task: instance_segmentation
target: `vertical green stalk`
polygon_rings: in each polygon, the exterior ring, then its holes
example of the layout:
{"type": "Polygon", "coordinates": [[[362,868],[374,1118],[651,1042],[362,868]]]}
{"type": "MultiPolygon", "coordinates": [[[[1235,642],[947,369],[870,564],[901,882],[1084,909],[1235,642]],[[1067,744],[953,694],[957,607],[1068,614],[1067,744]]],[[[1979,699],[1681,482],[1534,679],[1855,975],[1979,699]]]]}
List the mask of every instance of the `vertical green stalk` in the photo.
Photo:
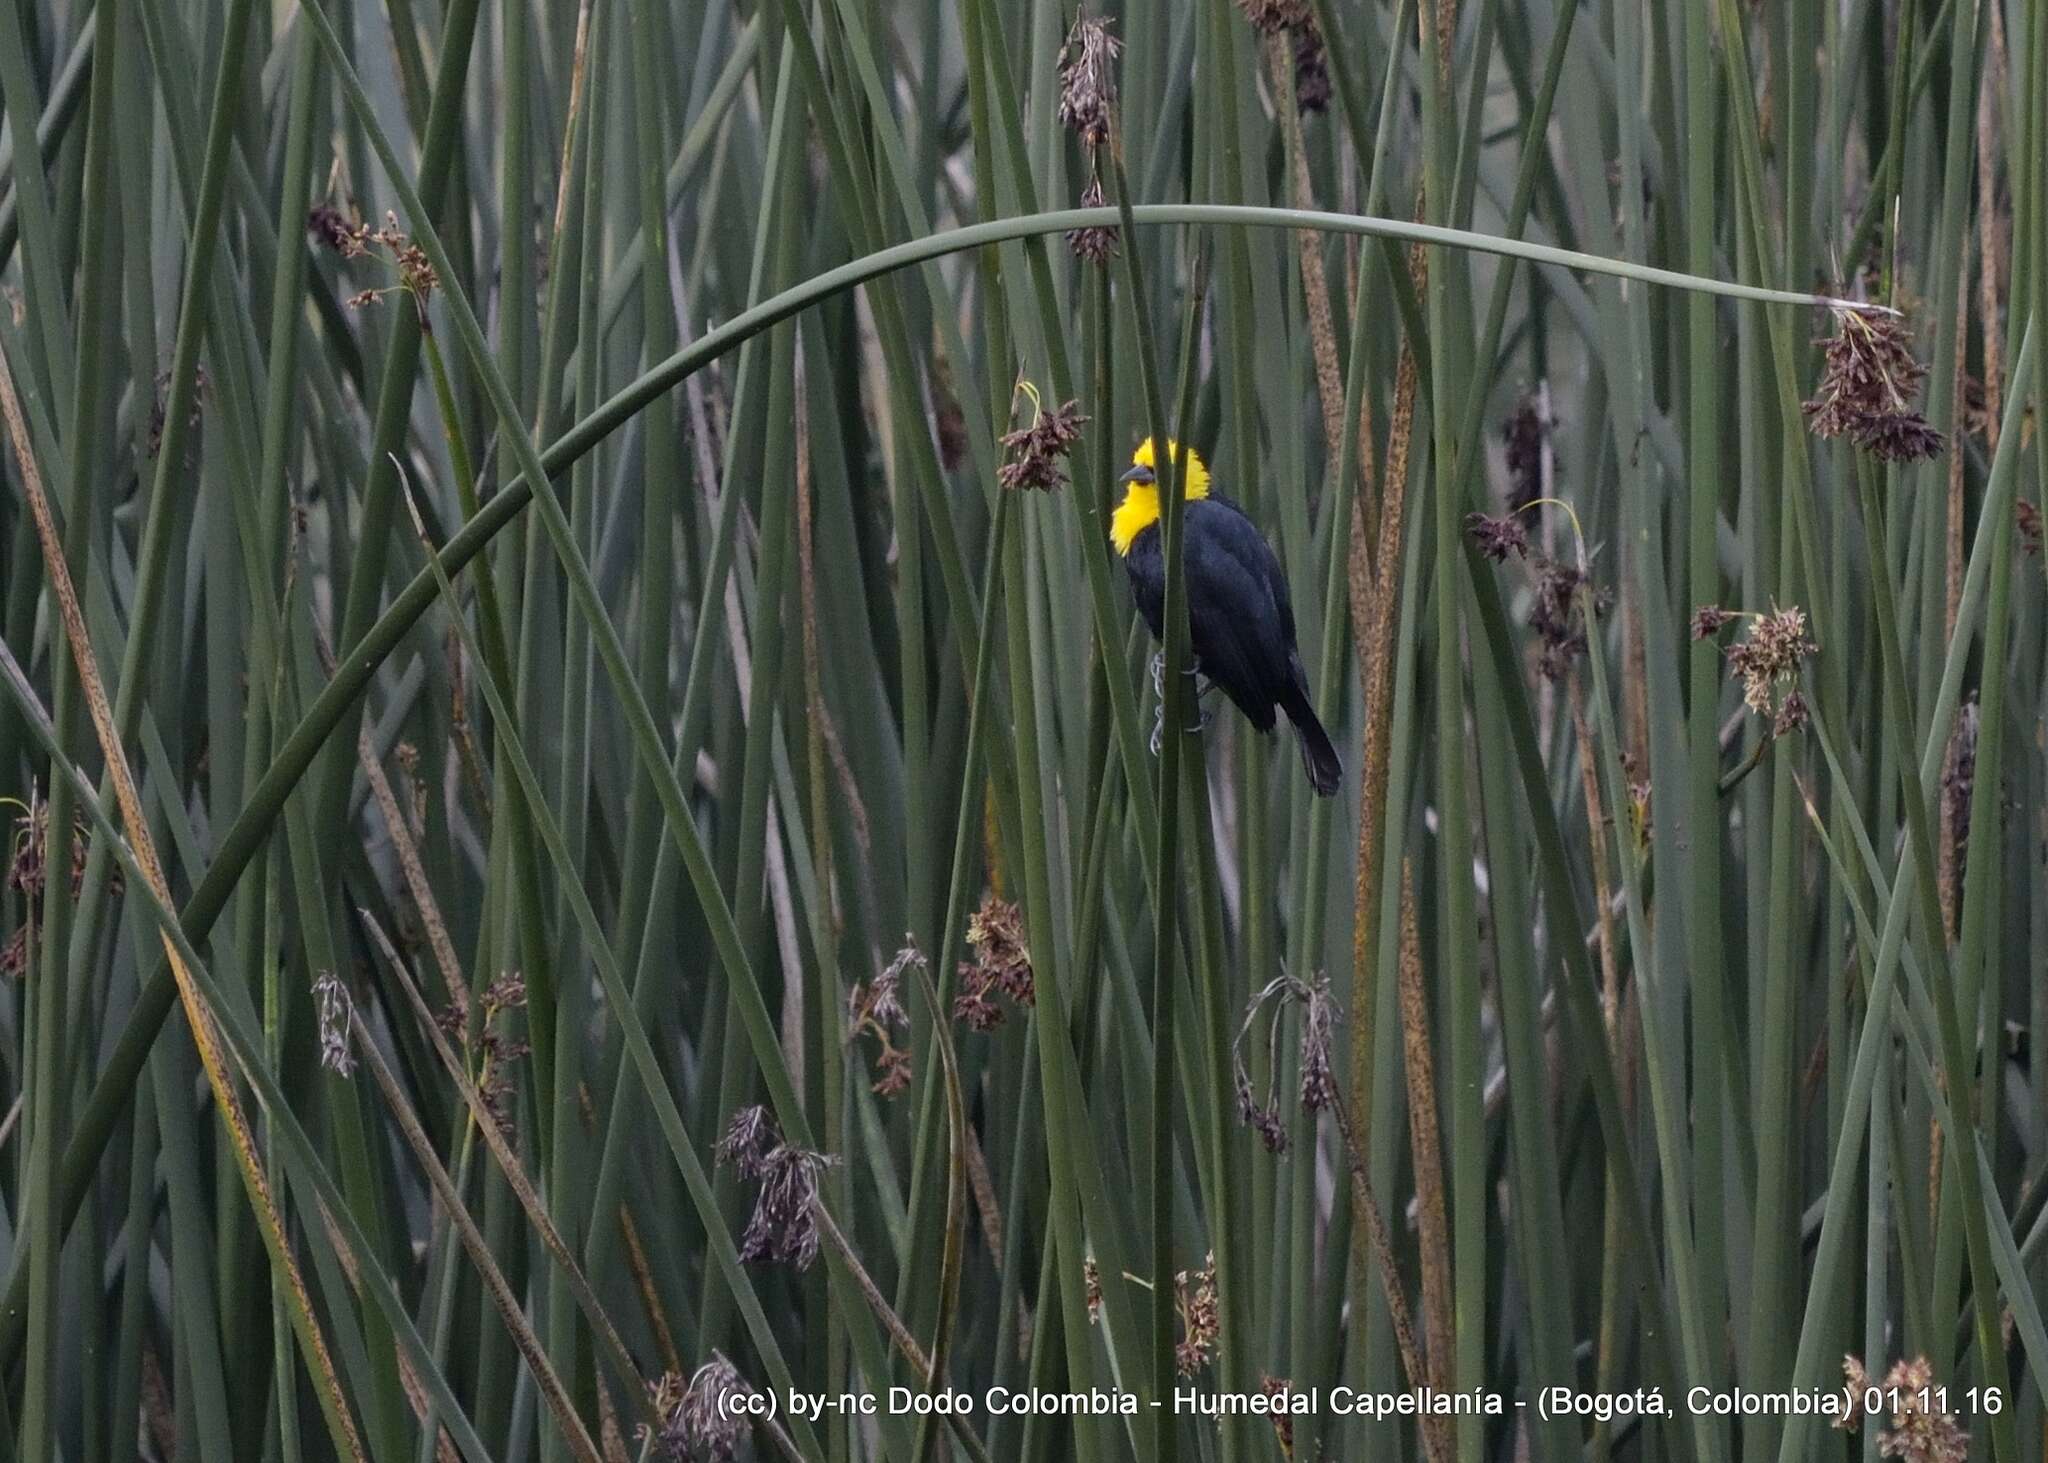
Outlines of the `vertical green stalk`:
{"type": "MultiPolygon", "coordinates": [[[[1456,1387],[1481,1387],[1485,1371],[1487,1191],[1487,1140],[1481,1090],[1480,1005],[1472,835],[1466,784],[1466,719],[1463,684],[1464,580],[1459,566],[1460,506],[1456,477],[1455,408],[1469,364],[1469,342],[1454,324],[1462,261],[1448,258],[1432,271],[1426,298],[1433,387],[1429,411],[1433,440],[1436,617],[1434,686],[1442,879],[1438,945],[1449,1053],[1447,1089],[1453,1240],[1456,1387]]],[[[1423,84],[1424,213],[1434,223],[1452,222],[1454,96],[1450,84],[1456,12],[1449,0],[1419,13],[1423,84]]],[[[1479,1418],[1457,1419],[1458,1457],[1465,1463],[1478,1463],[1484,1441],[1479,1418]]]]}
{"type": "MultiPolygon", "coordinates": [[[[66,1219],[59,1211],[55,1170],[66,1125],[65,1100],[72,1081],[62,1052],[71,987],[73,794],[68,782],[52,777],[47,804],[39,952],[35,953],[25,1029],[32,1043],[21,1076],[29,1111],[23,1221],[31,1251],[28,1347],[20,1438],[23,1457],[55,1456],[57,1422],[50,1410],[58,1395],[59,1279],[66,1219]]],[[[78,301],[76,370],[71,386],[63,553],[73,580],[84,577],[97,519],[92,502],[107,454],[113,324],[121,254],[114,224],[117,205],[113,155],[120,0],[101,0],[109,38],[98,48],[86,140],[82,286],[78,301]]],[[[82,689],[69,659],[58,653],[53,668],[56,734],[61,746],[79,738],[82,725],[82,689]]],[[[44,293],[38,303],[53,329],[64,318],[61,298],[44,293]]],[[[17,138],[32,138],[16,110],[17,138]]]]}
{"type": "MultiPolygon", "coordinates": [[[[1709,1324],[1718,1328],[1725,1313],[1726,1248],[1722,1219],[1723,1191],[1716,1177],[1726,1171],[1724,1058],[1726,975],[1722,942],[1723,906],[1719,715],[1725,673],[1716,645],[1701,639],[1688,651],[1687,794],[1693,848],[1684,890],[1692,1046],[1693,1160],[1696,1176],[1691,1219],[1709,1324]]],[[[1723,483],[1721,360],[1716,302],[1696,295],[1685,302],[1685,338],[1687,602],[1695,606],[1721,602],[1718,538],[1723,483]]],[[[1683,7],[1685,267],[1711,271],[1715,266],[1717,199],[1715,84],[1706,4],[1701,0],[1679,0],[1683,7]]],[[[1716,1352],[1699,1382],[1717,1386],[1726,1372],[1716,1352]]]]}

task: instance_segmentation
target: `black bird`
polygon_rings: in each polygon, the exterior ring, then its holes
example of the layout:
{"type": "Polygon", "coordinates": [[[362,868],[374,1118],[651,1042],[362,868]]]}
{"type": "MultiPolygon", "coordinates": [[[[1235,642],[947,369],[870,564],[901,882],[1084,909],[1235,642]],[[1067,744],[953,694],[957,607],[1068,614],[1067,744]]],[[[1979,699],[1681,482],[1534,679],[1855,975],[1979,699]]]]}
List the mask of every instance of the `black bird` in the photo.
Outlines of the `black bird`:
{"type": "MultiPolygon", "coordinates": [[[[1293,722],[1309,783],[1317,795],[1332,796],[1341,784],[1342,763],[1310,701],[1286,583],[1276,555],[1241,508],[1210,491],[1210,473],[1199,455],[1169,440],[1168,451],[1176,454],[1185,498],[1182,527],[1191,648],[1200,672],[1223,690],[1260,732],[1271,732],[1280,710],[1293,722]]],[[[1131,468],[1122,478],[1127,494],[1112,516],[1110,540],[1126,566],[1136,602],[1155,639],[1162,638],[1166,575],[1153,442],[1149,437],[1135,451],[1131,468]]]]}

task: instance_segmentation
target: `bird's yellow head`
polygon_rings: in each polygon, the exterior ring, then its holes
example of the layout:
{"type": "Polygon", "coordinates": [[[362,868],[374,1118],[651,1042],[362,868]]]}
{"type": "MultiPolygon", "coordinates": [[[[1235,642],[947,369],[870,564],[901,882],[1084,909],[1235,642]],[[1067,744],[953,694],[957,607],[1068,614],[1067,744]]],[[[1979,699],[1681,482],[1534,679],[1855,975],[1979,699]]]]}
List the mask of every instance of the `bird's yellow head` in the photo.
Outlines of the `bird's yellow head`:
{"type": "MultiPolygon", "coordinates": [[[[1138,533],[1159,520],[1160,509],[1154,440],[1148,437],[1140,443],[1133,455],[1133,466],[1121,478],[1126,487],[1125,497],[1112,516],[1110,538],[1118,555],[1127,555],[1138,533]]],[[[1179,467],[1185,501],[1205,499],[1209,494],[1210,474],[1203,460],[1191,446],[1183,449],[1177,441],[1169,439],[1167,449],[1179,467]]]]}

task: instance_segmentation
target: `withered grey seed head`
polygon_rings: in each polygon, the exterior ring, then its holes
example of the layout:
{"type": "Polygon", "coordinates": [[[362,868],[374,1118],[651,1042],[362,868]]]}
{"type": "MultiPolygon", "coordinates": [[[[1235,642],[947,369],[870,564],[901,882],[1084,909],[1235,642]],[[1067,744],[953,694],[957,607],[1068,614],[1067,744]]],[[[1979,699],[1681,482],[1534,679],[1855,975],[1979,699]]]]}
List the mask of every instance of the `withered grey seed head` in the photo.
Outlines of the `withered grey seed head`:
{"type": "Polygon", "coordinates": [[[759,1178],[763,1159],[781,1142],[779,1130],[765,1107],[752,1104],[735,1112],[714,1151],[717,1162],[731,1165],[743,1178],[759,1178]]]}
{"type": "Polygon", "coordinates": [[[753,1390],[724,1356],[715,1351],[672,1400],[657,1393],[658,1401],[667,1402],[659,1441],[665,1455],[676,1463],[691,1463],[700,1459],[729,1463],[747,1432],[745,1414],[731,1404],[733,1399],[751,1395],[753,1390]]]}
{"type": "Polygon", "coordinates": [[[320,1063],[326,1069],[343,1078],[351,1076],[356,1064],[351,1047],[353,1007],[352,996],[335,972],[327,969],[318,975],[311,986],[316,1000],[320,1063]]]}
{"type": "Polygon", "coordinates": [[[816,1200],[818,1175],[837,1161],[827,1156],[782,1145],[770,1151],[759,1164],[760,1187],[752,1214],[742,1236],[739,1253],[742,1262],[751,1263],[760,1260],[789,1264],[801,1272],[814,1263],[820,1243],[813,1205],[816,1200]]]}

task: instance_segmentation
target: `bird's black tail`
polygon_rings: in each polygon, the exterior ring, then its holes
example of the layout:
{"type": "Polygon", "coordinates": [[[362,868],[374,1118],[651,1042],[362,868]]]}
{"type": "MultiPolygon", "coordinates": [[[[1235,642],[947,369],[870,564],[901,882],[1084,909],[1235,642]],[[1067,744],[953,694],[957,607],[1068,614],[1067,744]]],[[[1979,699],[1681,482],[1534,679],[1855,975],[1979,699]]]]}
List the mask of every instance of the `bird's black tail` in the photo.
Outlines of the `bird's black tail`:
{"type": "Polygon", "coordinates": [[[1301,673],[1297,668],[1295,683],[1282,705],[1294,727],[1299,744],[1306,774],[1313,791],[1319,796],[1332,796],[1338,791],[1343,775],[1342,761],[1309,700],[1301,673]]]}

